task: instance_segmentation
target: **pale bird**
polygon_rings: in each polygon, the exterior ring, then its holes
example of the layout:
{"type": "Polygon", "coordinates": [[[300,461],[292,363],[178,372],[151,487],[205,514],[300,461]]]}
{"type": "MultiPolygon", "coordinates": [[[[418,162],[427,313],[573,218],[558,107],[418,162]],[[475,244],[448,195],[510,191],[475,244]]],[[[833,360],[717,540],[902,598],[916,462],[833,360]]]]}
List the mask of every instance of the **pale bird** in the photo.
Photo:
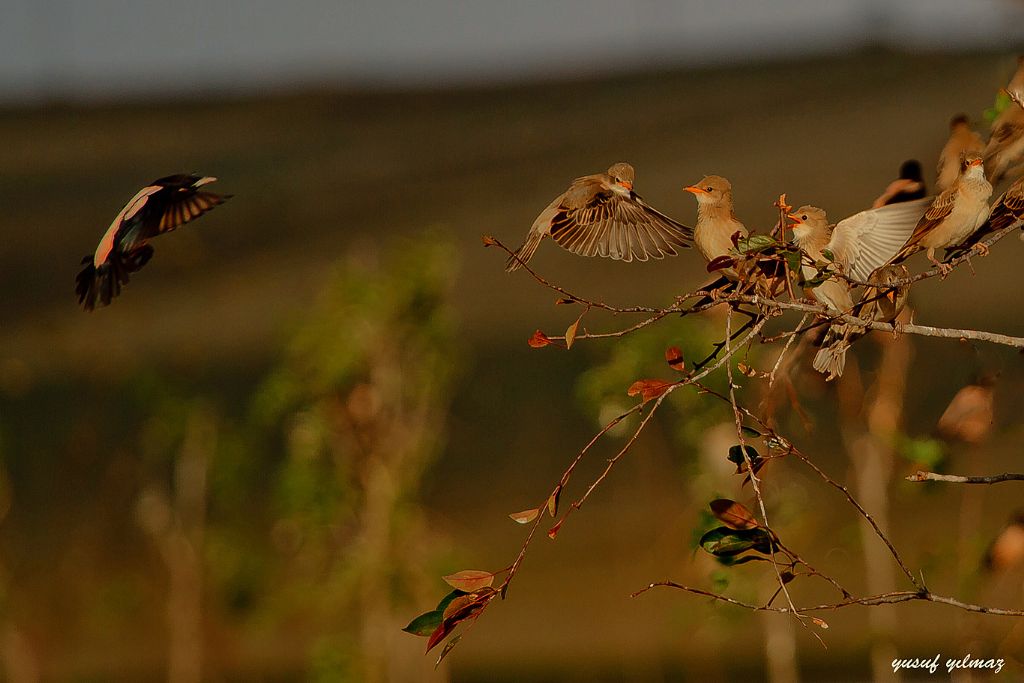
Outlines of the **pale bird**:
{"type": "Polygon", "coordinates": [[[953,268],[935,259],[936,249],[954,246],[962,242],[984,224],[990,212],[988,202],[992,193],[992,186],[986,179],[981,157],[975,154],[964,155],[960,174],[954,184],[938,195],[928,208],[905,245],[893,259],[892,263],[899,263],[918,251],[927,249],[927,257],[945,276],[953,268]]]}
{"type": "MultiPolygon", "coordinates": [[[[716,175],[707,175],[696,184],[683,188],[695,196],[697,203],[697,220],[693,233],[694,244],[708,263],[721,256],[730,254],[734,247],[732,236],[737,235],[742,239],[750,233],[735,215],[733,205],[732,185],[727,179],[716,175]]],[[[727,268],[720,271],[727,277],[734,280],[739,277],[734,268],[727,268]]]]}
{"type": "Polygon", "coordinates": [[[924,182],[922,168],[919,161],[912,159],[906,161],[901,165],[898,178],[890,183],[882,194],[873,201],[872,208],[877,208],[892,204],[920,199],[927,195],[927,189],[924,182]]]}
{"type": "Polygon", "coordinates": [[[996,118],[992,123],[990,137],[984,151],[984,163],[989,180],[997,186],[1013,167],[1024,160],[1024,105],[1020,102],[1024,95],[1024,90],[1014,91],[1018,99],[1010,103],[996,118]]]}
{"type": "Polygon", "coordinates": [[[690,248],[694,231],[649,206],[633,191],[634,169],[627,163],[616,163],[605,172],[576,178],[567,190],[552,201],[535,220],[524,242],[506,264],[506,271],[515,271],[531,259],[542,240],[550,236],[562,247],[576,254],[590,257],[599,256],[628,262],[677,254],[676,248],[690,248]]]}

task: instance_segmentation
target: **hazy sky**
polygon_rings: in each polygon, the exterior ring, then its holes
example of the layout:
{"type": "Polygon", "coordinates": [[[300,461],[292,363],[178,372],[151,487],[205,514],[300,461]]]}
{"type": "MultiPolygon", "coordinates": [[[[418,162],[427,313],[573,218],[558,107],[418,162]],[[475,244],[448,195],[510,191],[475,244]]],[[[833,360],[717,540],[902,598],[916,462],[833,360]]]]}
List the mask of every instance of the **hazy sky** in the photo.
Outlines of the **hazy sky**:
{"type": "Polygon", "coordinates": [[[321,83],[419,86],[587,74],[636,69],[646,64],[697,65],[789,54],[841,51],[873,43],[913,49],[986,49],[1011,52],[1024,47],[1024,0],[553,0],[294,0],[254,0],[231,2],[220,0],[0,0],[0,45],[0,98],[17,100],[49,97],[106,98],[130,94],[256,90],[272,85],[321,83]]]}

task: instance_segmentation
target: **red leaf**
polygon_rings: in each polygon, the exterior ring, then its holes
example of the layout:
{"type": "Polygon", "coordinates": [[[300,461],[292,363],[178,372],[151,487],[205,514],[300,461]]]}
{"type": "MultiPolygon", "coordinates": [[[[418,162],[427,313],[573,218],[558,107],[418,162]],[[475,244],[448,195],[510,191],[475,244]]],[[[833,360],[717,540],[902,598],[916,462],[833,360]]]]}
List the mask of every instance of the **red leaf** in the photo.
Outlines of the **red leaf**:
{"type": "Polygon", "coordinates": [[[564,522],[564,518],[558,521],[554,526],[550,528],[547,534],[550,539],[554,540],[559,532],[560,528],[564,522]]]}
{"type": "Polygon", "coordinates": [[[559,484],[550,495],[547,502],[547,511],[552,518],[556,517],[560,495],[562,488],[561,484],[559,484]]]}
{"type": "Polygon", "coordinates": [[[627,395],[632,396],[641,395],[644,402],[658,398],[671,388],[676,383],[655,379],[649,379],[635,381],[627,390],[627,395]]]}
{"type": "Polygon", "coordinates": [[[728,499],[718,499],[711,502],[709,506],[714,516],[730,528],[740,530],[752,529],[758,527],[759,525],[755,517],[746,507],[739,503],[728,499]]]}
{"type": "Polygon", "coordinates": [[[449,603],[443,613],[443,620],[449,620],[458,615],[464,610],[479,600],[477,594],[468,594],[457,597],[449,603]]]}
{"type": "Polygon", "coordinates": [[[497,244],[497,241],[492,236],[486,235],[482,235],[482,241],[484,246],[487,247],[493,246],[497,244]]]}
{"type": "Polygon", "coordinates": [[[524,511],[510,514],[509,517],[519,524],[526,524],[536,519],[540,512],[539,508],[535,508],[524,511]]]}
{"type": "Polygon", "coordinates": [[[554,343],[551,339],[546,336],[539,328],[531,337],[528,341],[529,345],[534,348],[541,348],[554,343]]]}
{"type": "Polygon", "coordinates": [[[681,349],[675,346],[672,346],[665,350],[665,360],[672,369],[680,372],[685,370],[685,361],[681,349]]]}
{"type": "Polygon", "coordinates": [[[443,577],[444,581],[454,588],[468,593],[476,591],[484,587],[489,587],[493,583],[494,577],[494,573],[478,570],[465,570],[443,577]]]}
{"type": "Polygon", "coordinates": [[[733,256],[723,255],[713,259],[707,264],[706,269],[709,273],[726,268],[734,266],[736,262],[736,260],[733,256]]]}
{"type": "Polygon", "coordinates": [[[440,624],[430,636],[428,640],[425,652],[428,652],[447,637],[458,623],[456,622],[450,622],[449,620],[445,620],[440,624]]]}
{"type": "Polygon", "coordinates": [[[569,298],[561,298],[555,301],[555,305],[568,305],[575,304],[576,300],[569,298]]]}

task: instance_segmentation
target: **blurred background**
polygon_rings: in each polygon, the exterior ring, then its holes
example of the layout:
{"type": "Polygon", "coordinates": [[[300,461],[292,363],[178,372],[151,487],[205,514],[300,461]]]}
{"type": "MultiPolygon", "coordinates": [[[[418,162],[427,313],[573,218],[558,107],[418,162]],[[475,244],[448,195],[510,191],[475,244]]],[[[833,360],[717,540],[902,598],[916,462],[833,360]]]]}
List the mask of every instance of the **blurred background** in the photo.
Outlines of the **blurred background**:
{"type": "MultiPolygon", "coordinates": [[[[680,391],[555,542],[537,540],[505,602],[493,605],[440,668],[402,627],[448,592],[440,577],[464,568],[497,569],[512,562],[526,532],[506,516],[544,500],[569,461],[605,421],[632,402],[624,391],[638,377],[672,377],[662,354],[670,344],[699,359],[722,333],[725,318],[669,319],[633,337],[532,350],[525,342],[537,327],[558,335],[579,315],[523,274],[505,275],[503,253],[480,246],[483,233],[516,247],[538,212],[574,178],[625,160],[636,166],[638,193],[680,222],[694,221],[695,203],[681,188],[712,172],[732,179],[739,217],[751,228],[770,229],[777,195],[825,207],[834,221],[869,206],[908,157],[922,160],[930,183],[951,115],[966,111],[980,128],[1024,46],[1024,4],[1007,0],[683,1],[269,2],[2,0],[0,77],[0,276],[5,294],[0,333],[0,656],[6,681],[443,681],[884,680],[893,657],[1005,657],[1004,680],[1024,678],[1024,622],[967,614],[937,604],[911,604],[825,613],[827,649],[786,616],[749,613],[679,592],[629,593],[664,578],[762,602],[773,592],[774,574],[759,562],[726,569],[695,547],[714,497],[753,502],[724,455],[735,439],[728,410],[680,391]],[[220,177],[213,189],[235,195],[227,204],[155,244],[156,256],[110,307],[86,315],[75,305],[73,277],[123,203],[153,178],[191,170],[220,177]]],[[[777,396],[750,379],[741,393],[830,474],[851,485],[934,591],[993,606],[1022,608],[1024,548],[992,545],[1020,528],[1021,488],[908,484],[902,477],[920,467],[974,475],[1021,470],[1023,372],[1010,348],[876,334],[856,348],[843,381],[826,385],[802,355],[777,396]],[[954,395],[973,383],[971,419],[936,425],[954,395]]],[[[907,587],[847,504],[798,462],[781,461],[764,470],[770,518],[788,545],[856,593],[907,587]]],[[[1019,308],[1020,242],[1008,238],[970,269],[920,284],[910,297],[918,323],[1024,334],[1019,308]]],[[[535,268],[576,293],[617,305],[667,305],[708,278],[698,254],[644,264],[582,259],[544,243],[535,268]]],[[[583,466],[563,498],[576,496],[624,441],[616,431],[583,466]]],[[[789,584],[798,603],[813,604],[837,597],[812,582],[789,584]]],[[[584,325],[601,332],[634,322],[594,312],[584,325]]],[[[750,362],[767,370],[779,350],[765,347],[750,362]]]]}

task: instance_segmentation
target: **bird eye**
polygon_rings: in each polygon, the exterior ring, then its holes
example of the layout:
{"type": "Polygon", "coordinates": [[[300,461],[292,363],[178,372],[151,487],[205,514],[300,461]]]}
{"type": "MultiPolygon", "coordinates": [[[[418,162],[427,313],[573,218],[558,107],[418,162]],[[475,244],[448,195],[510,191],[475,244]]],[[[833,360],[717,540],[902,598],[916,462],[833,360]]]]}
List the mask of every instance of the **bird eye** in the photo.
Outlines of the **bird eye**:
{"type": "Polygon", "coordinates": [[[706,189],[707,192],[712,192],[713,190],[714,189],[710,186],[706,187],[706,189]]]}
{"type": "Polygon", "coordinates": [[[802,215],[801,218],[802,220],[806,221],[808,218],[808,216],[806,215],[802,215]]]}

